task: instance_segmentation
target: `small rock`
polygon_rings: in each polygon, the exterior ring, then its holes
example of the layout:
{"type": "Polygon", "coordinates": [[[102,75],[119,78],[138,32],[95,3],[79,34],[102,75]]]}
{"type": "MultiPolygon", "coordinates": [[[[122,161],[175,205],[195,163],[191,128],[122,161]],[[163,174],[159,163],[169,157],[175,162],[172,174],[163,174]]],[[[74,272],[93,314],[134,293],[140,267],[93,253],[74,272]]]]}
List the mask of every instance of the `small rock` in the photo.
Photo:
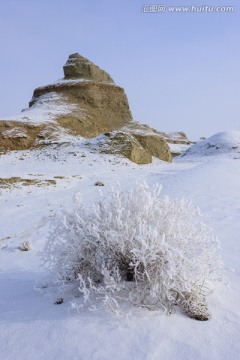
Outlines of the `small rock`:
{"type": "Polygon", "coordinates": [[[95,186],[105,186],[105,184],[103,182],[99,181],[98,180],[95,184],[95,186]]]}
{"type": "Polygon", "coordinates": [[[31,250],[31,246],[32,247],[30,242],[29,241],[25,241],[23,242],[18,246],[18,250],[23,251],[27,251],[31,250]]]}
{"type": "Polygon", "coordinates": [[[59,298],[54,302],[56,303],[53,303],[58,305],[63,303],[64,302],[63,298],[59,298]]]}

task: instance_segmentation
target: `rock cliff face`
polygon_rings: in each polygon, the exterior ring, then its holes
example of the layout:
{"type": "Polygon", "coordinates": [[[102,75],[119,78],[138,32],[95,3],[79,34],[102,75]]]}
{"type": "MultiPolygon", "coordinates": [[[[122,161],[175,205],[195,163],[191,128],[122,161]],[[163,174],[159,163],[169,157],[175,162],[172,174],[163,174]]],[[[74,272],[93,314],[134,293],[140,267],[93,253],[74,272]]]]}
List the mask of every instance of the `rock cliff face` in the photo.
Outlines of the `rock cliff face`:
{"type": "Polygon", "coordinates": [[[91,139],[103,134],[108,134],[101,137],[100,143],[106,153],[112,153],[121,155],[139,164],[151,163],[153,156],[165,161],[171,161],[172,155],[162,133],[133,121],[127,98],[123,88],[116,85],[110,75],[89,60],[78,54],[71,54],[64,66],[64,78],[52,84],[35,89],[33,96],[29,104],[29,108],[24,110],[21,114],[9,120],[0,121],[0,149],[11,150],[27,149],[32,147],[59,141],[62,135],[80,136],[91,139]]]}
{"type": "Polygon", "coordinates": [[[152,162],[152,155],[148,149],[148,148],[142,146],[140,142],[132,135],[129,133],[121,131],[116,131],[111,133],[106,133],[105,136],[106,136],[105,141],[100,142],[100,145],[104,145],[102,150],[100,152],[112,154],[116,154],[124,156],[130,160],[138,164],[147,164],[152,162]]]}
{"type": "Polygon", "coordinates": [[[129,133],[137,139],[141,146],[149,151],[151,155],[156,157],[164,161],[170,162],[172,161],[172,157],[167,141],[163,138],[163,134],[154,129],[146,125],[141,124],[135,121],[133,121],[123,127],[122,130],[129,133]]]}
{"type": "Polygon", "coordinates": [[[114,84],[114,82],[110,75],[93,63],[76,52],[75,54],[70,55],[67,62],[66,63],[63,68],[64,72],[65,79],[78,79],[76,78],[88,80],[95,82],[105,82],[109,83],[114,84]]]}
{"type": "Polygon", "coordinates": [[[55,119],[60,125],[72,131],[74,134],[89,138],[94,137],[102,133],[120,128],[121,127],[132,120],[131,112],[129,107],[128,100],[123,88],[116,85],[111,77],[103,70],[88,60],[78,54],[72,54],[64,67],[64,79],[53,84],[38,88],[34,92],[32,100],[30,102],[30,108],[38,103],[44,95],[54,92],[61,96],[66,106],[70,105],[74,105],[74,109],[66,113],[59,114],[55,119]]]}

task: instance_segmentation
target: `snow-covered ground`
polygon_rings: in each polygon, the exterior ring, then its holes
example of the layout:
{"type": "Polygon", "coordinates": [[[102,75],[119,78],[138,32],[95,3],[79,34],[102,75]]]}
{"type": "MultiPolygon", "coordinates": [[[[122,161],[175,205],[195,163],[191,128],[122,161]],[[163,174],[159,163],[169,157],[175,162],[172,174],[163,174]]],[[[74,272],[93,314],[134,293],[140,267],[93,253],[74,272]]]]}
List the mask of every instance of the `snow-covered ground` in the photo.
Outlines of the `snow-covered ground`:
{"type": "Polygon", "coordinates": [[[0,178],[20,177],[12,184],[0,183],[0,352],[0,358],[5,360],[52,359],[64,360],[95,359],[148,360],[189,359],[234,360],[240,358],[240,278],[240,154],[238,146],[240,138],[239,132],[215,135],[215,137],[195,144],[185,156],[175,158],[172,164],[156,160],[151,164],[142,166],[136,165],[125,159],[109,155],[94,154],[80,140],[71,145],[54,145],[45,148],[26,151],[10,152],[0,157],[0,178]],[[54,305],[55,299],[48,296],[43,296],[35,289],[35,285],[46,273],[40,265],[39,253],[47,240],[50,219],[62,208],[71,208],[74,194],[80,192],[84,205],[88,206],[99,198],[99,188],[94,185],[96,181],[102,181],[106,185],[100,188],[104,195],[119,182],[123,190],[131,187],[138,181],[144,180],[151,184],[159,183],[163,185],[162,194],[174,197],[192,199],[193,204],[200,207],[203,214],[203,220],[214,229],[220,240],[222,258],[227,268],[228,287],[220,283],[208,299],[212,320],[201,322],[188,318],[178,310],[170,316],[161,311],[150,312],[144,309],[127,319],[123,317],[117,318],[113,315],[102,311],[94,312],[86,311],[78,313],[72,309],[67,301],[60,305],[54,305]],[[25,240],[32,241],[32,250],[25,252],[18,251],[18,246],[25,240]],[[37,184],[26,183],[23,179],[39,180],[37,184]],[[56,180],[54,184],[43,180],[56,180]],[[218,151],[224,147],[226,151],[218,151]]]}

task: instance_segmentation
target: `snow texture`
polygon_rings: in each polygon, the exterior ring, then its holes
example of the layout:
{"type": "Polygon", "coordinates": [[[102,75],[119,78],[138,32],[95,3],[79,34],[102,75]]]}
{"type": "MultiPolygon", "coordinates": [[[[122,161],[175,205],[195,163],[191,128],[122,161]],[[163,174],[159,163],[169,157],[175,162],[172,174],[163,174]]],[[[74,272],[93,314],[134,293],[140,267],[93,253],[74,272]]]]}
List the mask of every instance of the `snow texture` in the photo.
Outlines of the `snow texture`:
{"type": "Polygon", "coordinates": [[[51,92],[44,94],[38,98],[37,102],[29,108],[22,110],[21,114],[4,119],[4,121],[8,120],[9,121],[16,121],[32,123],[38,125],[42,123],[50,122],[54,121],[57,116],[72,113],[70,112],[76,110],[80,111],[79,107],[73,104],[69,104],[67,99],[62,95],[55,92],[51,92]]]}
{"type": "Polygon", "coordinates": [[[168,143],[168,145],[170,149],[171,152],[177,154],[181,154],[186,152],[191,146],[192,145],[180,144],[176,144],[168,143]]]}
{"type": "Polygon", "coordinates": [[[231,131],[227,132],[221,132],[214,135],[204,140],[199,141],[188,150],[187,149],[186,155],[195,156],[193,155],[200,156],[209,156],[216,155],[222,153],[227,153],[231,154],[236,153],[236,155],[240,156],[240,131],[231,131]]]}
{"type": "Polygon", "coordinates": [[[2,132],[3,139],[4,138],[27,138],[27,131],[24,130],[20,128],[16,127],[10,130],[6,130],[2,132]]]}
{"type": "Polygon", "coordinates": [[[239,222],[240,210],[240,159],[233,147],[236,143],[231,133],[227,133],[230,140],[227,153],[217,151],[211,156],[203,156],[201,148],[191,156],[175,157],[173,163],[165,163],[155,159],[152,164],[139,166],[127,160],[115,156],[90,153],[91,149],[85,146],[83,141],[79,141],[74,144],[56,145],[27,151],[9,152],[0,156],[0,178],[17,177],[35,179],[55,179],[57,184],[44,187],[19,185],[19,187],[0,188],[0,347],[1,359],[8,360],[82,359],[149,360],[195,359],[200,360],[235,360],[239,358],[240,348],[240,313],[239,309],[240,297],[240,251],[239,240],[240,226],[239,222]],[[186,317],[179,308],[170,316],[166,316],[162,310],[150,311],[143,308],[129,318],[116,318],[102,310],[91,312],[86,309],[79,314],[71,308],[67,296],[61,305],[55,305],[57,298],[53,296],[42,296],[34,288],[46,274],[41,265],[39,254],[45,246],[49,235],[49,224],[59,211],[72,208],[72,200],[75,194],[80,192],[82,201],[90,209],[99,198],[99,187],[93,185],[98,181],[104,182],[105,186],[100,188],[104,196],[108,196],[111,189],[119,183],[123,192],[133,187],[136,181],[145,181],[151,186],[156,183],[163,184],[161,196],[167,195],[169,199],[184,198],[191,201],[193,206],[201,209],[203,222],[212,228],[220,240],[222,260],[228,269],[228,287],[220,283],[216,284],[214,292],[208,296],[208,304],[212,317],[209,321],[201,322],[186,317]],[[33,248],[29,251],[19,251],[18,246],[25,241],[30,241],[33,248]]]}

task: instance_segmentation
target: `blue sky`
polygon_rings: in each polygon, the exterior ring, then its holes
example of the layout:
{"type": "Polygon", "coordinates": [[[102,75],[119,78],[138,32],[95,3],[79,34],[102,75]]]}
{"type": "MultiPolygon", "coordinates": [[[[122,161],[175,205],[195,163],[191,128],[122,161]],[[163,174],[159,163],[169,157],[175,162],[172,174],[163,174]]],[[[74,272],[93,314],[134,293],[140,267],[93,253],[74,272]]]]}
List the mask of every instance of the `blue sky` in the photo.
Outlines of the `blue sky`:
{"type": "Polygon", "coordinates": [[[22,108],[28,107],[34,88],[55,81],[63,76],[62,68],[69,54],[77,52],[93,61],[110,74],[116,83],[124,87],[128,97],[134,119],[164,131],[184,130],[191,139],[197,139],[201,136],[209,136],[219,131],[235,129],[240,131],[240,70],[240,2],[235,0],[212,0],[204,2],[200,0],[165,0],[154,2],[150,0],[16,0],[0,0],[0,47],[1,51],[0,62],[0,117],[3,118],[20,112],[22,108]],[[193,5],[235,6],[233,13],[148,13],[141,13],[142,4],[193,5]]]}

